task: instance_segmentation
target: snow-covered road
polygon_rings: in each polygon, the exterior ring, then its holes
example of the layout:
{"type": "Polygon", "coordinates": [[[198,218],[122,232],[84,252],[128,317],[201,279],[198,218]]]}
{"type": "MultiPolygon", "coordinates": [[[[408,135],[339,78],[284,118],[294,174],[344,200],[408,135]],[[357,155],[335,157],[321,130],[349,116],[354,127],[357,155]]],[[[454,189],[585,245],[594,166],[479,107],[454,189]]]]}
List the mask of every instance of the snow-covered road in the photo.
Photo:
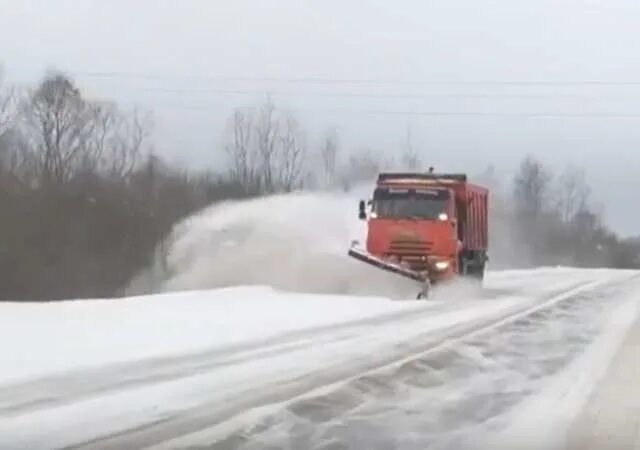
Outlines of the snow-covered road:
{"type": "Polygon", "coordinates": [[[123,448],[208,446],[212,448],[387,448],[393,442],[396,448],[456,447],[507,427],[515,404],[530,398],[587,349],[607,328],[608,313],[629,303],[640,290],[632,272],[552,268],[490,273],[483,292],[446,292],[431,301],[401,301],[375,297],[286,293],[260,286],[181,292],[116,300],[93,300],[45,304],[0,304],[0,338],[4,344],[0,380],[0,449],[45,449],[74,447],[123,448]],[[550,307],[494,329],[496,319],[521,311],[529,312],[538,304],[550,307]],[[483,333],[466,334],[484,327],[483,333]]]}

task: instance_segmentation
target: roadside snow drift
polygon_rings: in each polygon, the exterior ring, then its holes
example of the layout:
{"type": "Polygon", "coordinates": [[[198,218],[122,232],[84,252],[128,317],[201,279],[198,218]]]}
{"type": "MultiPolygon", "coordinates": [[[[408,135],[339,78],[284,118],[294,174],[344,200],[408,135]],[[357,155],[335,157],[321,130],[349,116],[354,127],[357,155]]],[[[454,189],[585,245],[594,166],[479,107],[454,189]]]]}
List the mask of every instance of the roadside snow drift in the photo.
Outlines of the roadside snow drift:
{"type": "Polygon", "coordinates": [[[399,303],[380,298],[351,298],[347,297],[281,294],[268,287],[240,287],[208,291],[195,291],[111,300],[71,301],[39,304],[9,303],[0,304],[0,340],[5,343],[16,342],[21,345],[5,345],[0,366],[0,382],[60,372],[81,367],[89,367],[170,355],[179,355],[205,349],[212,350],[253,342],[257,345],[269,337],[288,332],[341,323],[402,311],[424,308],[425,303],[399,303]]]}

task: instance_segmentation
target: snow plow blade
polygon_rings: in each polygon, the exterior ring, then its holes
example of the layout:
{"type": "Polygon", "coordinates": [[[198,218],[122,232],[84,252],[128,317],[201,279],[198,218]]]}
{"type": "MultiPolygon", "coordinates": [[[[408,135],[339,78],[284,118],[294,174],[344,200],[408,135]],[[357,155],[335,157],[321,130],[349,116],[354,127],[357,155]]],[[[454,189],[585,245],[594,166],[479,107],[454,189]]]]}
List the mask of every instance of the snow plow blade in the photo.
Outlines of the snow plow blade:
{"type": "Polygon", "coordinates": [[[348,255],[361,261],[389,272],[397,274],[418,282],[425,283],[426,281],[426,277],[420,273],[407,268],[395,263],[389,262],[369,254],[365,251],[352,246],[349,250],[348,255]]]}

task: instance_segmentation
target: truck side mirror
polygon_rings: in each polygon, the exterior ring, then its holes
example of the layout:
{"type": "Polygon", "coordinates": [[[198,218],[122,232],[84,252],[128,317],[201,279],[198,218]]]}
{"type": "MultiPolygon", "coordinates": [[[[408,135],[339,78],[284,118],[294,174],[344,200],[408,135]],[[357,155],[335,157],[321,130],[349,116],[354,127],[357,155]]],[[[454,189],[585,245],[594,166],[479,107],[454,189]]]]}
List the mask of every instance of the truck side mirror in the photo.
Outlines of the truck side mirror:
{"type": "Polygon", "coordinates": [[[362,220],[366,220],[367,216],[366,215],[366,209],[365,202],[364,200],[360,200],[359,205],[359,219],[362,220]]]}

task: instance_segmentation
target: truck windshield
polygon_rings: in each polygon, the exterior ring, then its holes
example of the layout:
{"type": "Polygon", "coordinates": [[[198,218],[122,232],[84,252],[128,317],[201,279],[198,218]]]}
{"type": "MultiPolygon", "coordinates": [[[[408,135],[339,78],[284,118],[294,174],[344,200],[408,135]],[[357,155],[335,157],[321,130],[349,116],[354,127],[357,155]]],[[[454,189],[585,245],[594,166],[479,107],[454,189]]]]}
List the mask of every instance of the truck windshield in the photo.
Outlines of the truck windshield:
{"type": "Polygon", "coordinates": [[[413,218],[429,220],[437,220],[440,214],[447,212],[447,201],[449,196],[447,191],[399,191],[392,191],[379,189],[374,193],[373,206],[372,210],[378,218],[413,218]]]}

